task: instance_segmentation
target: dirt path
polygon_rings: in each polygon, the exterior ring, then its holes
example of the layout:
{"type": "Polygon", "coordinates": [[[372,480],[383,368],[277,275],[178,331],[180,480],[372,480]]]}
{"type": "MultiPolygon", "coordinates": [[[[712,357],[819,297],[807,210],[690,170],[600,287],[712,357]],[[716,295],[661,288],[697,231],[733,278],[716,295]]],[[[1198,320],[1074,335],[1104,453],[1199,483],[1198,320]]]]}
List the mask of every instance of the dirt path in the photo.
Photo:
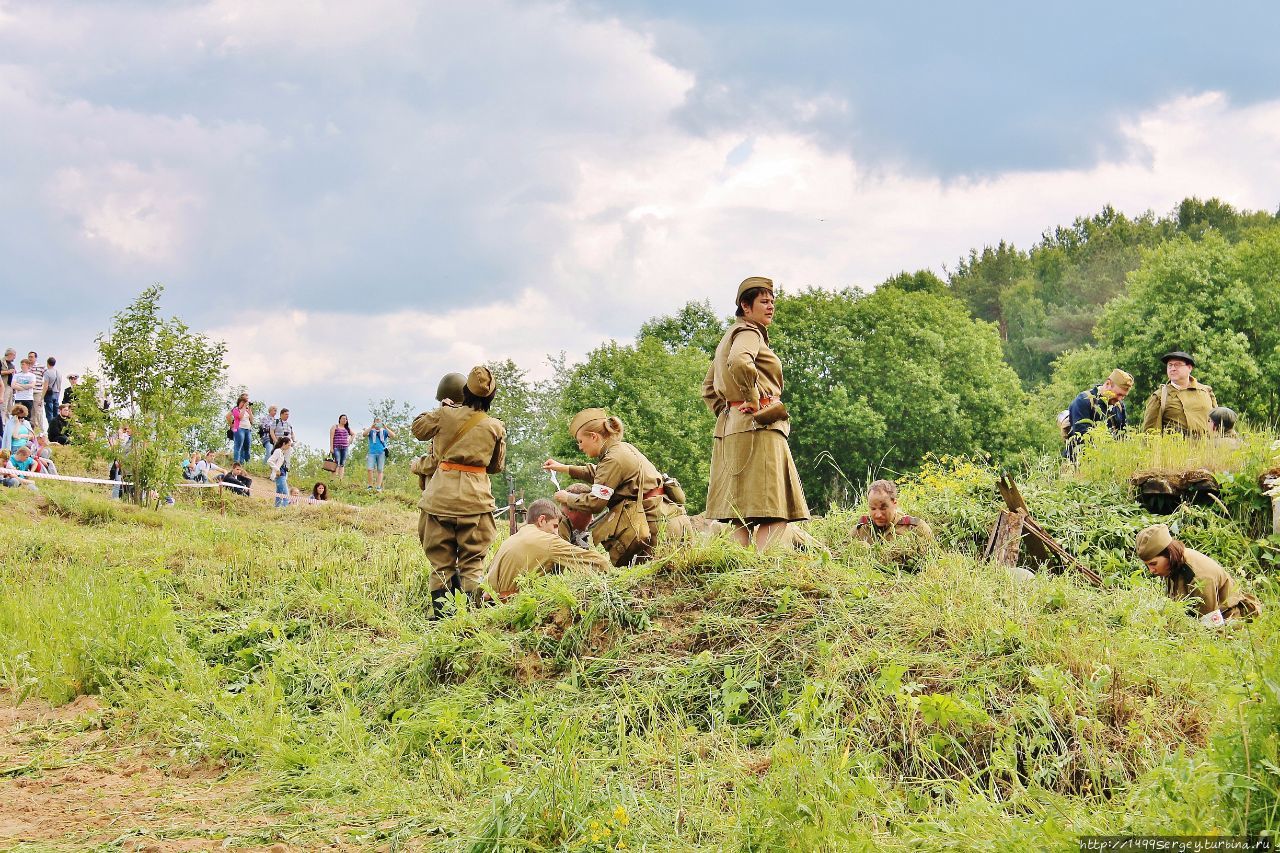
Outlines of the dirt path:
{"type": "Polygon", "coordinates": [[[110,712],[94,698],[83,696],[57,709],[40,700],[28,700],[15,707],[13,695],[0,690],[0,849],[79,849],[113,843],[128,851],[255,850],[276,853],[296,849],[272,838],[270,816],[246,813],[251,779],[243,775],[228,777],[221,768],[170,766],[167,757],[150,755],[135,747],[111,742],[104,727],[110,712]]]}

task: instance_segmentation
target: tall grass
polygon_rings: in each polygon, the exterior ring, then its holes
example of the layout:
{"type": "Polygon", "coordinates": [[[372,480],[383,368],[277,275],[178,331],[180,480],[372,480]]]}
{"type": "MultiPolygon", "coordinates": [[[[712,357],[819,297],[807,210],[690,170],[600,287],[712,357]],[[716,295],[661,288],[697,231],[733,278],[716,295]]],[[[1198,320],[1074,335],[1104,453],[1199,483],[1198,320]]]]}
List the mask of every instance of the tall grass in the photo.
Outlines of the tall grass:
{"type": "MultiPolygon", "coordinates": [[[[148,524],[87,499],[0,495],[0,515],[28,524],[23,563],[4,567],[0,610],[0,676],[8,686],[62,702],[79,691],[99,692],[120,708],[116,735],[146,740],[181,761],[218,760],[256,775],[259,802],[286,836],[307,847],[338,835],[357,846],[394,848],[406,842],[449,849],[1025,849],[1069,846],[1076,835],[1161,829],[1201,833],[1274,825],[1274,801],[1261,792],[1274,705],[1263,703],[1278,662],[1253,650],[1275,644],[1275,619],[1208,633],[1144,577],[1130,550],[1132,530],[1147,519],[1132,503],[1123,475],[1065,469],[1053,458],[1018,473],[1033,512],[1082,559],[1106,569],[1108,588],[1092,589],[1065,575],[1043,574],[1024,586],[972,557],[998,506],[989,467],[971,460],[936,460],[903,484],[902,507],[933,522],[943,547],[918,553],[906,570],[884,550],[850,540],[858,508],[836,511],[810,527],[832,554],[755,554],[721,538],[665,551],[651,564],[605,573],[534,578],[506,605],[427,618],[426,572],[410,512],[389,506],[285,514],[243,502],[226,515],[182,507],[149,514],[148,524]],[[1240,764],[1246,736],[1252,763],[1240,764]]],[[[1208,547],[1249,549],[1238,520],[1198,508],[1183,519],[1188,535],[1208,547]]]]}

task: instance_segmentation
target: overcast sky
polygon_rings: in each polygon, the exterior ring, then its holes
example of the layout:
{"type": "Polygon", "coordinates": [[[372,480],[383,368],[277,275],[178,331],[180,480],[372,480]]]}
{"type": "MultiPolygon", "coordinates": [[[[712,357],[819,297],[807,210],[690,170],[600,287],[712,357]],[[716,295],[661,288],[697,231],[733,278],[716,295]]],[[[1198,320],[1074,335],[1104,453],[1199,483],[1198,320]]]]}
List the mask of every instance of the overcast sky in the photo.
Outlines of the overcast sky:
{"type": "Polygon", "coordinates": [[[291,406],[306,442],[318,446],[339,410],[364,425],[368,400],[390,396],[426,408],[441,373],[508,356],[542,375],[547,352],[579,357],[607,338],[629,339],[644,319],[703,297],[728,310],[739,279],[763,273],[788,288],[870,286],[899,271],[950,266],[969,249],[1004,238],[1027,247],[1047,228],[1113,204],[1127,213],[1166,212],[1185,195],[1218,196],[1242,208],[1280,207],[1280,8],[1271,3],[878,4],[632,1],[559,3],[248,0],[117,2],[0,2],[0,276],[10,309],[5,345],[57,355],[68,370],[91,362],[94,335],[146,285],[164,283],[166,309],[230,344],[231,377],[261,399],[291,406]]]}

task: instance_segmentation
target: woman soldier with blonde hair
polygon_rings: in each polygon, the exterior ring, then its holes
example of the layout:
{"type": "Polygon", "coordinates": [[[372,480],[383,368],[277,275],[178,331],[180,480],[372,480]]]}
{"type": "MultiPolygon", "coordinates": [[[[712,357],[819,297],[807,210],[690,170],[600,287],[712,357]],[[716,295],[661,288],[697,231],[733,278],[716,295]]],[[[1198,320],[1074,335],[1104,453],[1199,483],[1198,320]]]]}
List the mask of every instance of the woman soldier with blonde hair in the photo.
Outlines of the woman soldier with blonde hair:
{"type": "Polygon", "coordinates": [[[633,445],[623,440],[624,426],[620,419],[599,408],[582,410],[572,419],[569,429],[583,453],[598,461],[594,464],[570,466],[549,458],[543,465],[543,470],[565,473],[574,478],[593,484],[586,494],[574,494],[567,490],[556,491],[555,498],[566,510],[596,513],[608,508],[610,513],[592,528],[592,538],[605,547],[613,564],[618,566],[649,558],[663,526],[671,536],[684,536],[688,528],[688,520],[679,495],[667,495],[663,477],[649,459],[633,445]]]}
{"type": "Polygon", "coordinates": [[[734,526],[734,538],[743,545],[751,543],[753,530],[755,547],[762,551],[785,529],[788,522],[808,520],[809,512],[787,440],[790,431],[789,416],[780,399],[783,388],[782,364],[769,345],[768,329],[774,317],[774,288],[771,279],[751,276],[739,284],[736,301],[736,320],[720,341],[703,384],[703,399],[716,416],[706,515],[734,526]]]}
{"type": "Polygon", "coordinates": [[[429,584],[433,610],[437,613],[441,601],[453,589],[459,589],[475,598],[484,578],[484,561],[497,533],[494,518],[495,504],[488,475],[503,471],[505,459],[505,428],[501,421],[487,415],[496,392],[496,380],[486,366],[473,367],[462,390],[461,406],[445,405],[416,417],[410,430],[419,441],[433,440],[432,453],[439,465],[429,480],[420,500],[419,538],[433,569],[429,584]]]}

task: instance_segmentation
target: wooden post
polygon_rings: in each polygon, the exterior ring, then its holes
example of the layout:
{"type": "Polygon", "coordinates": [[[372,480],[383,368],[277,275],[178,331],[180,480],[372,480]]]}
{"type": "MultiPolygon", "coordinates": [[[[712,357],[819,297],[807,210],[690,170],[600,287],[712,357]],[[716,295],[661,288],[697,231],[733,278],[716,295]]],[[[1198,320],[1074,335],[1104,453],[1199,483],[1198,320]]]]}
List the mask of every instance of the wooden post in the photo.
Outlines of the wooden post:
{"type": "Polygon", "coordinates": [[[1273,534],[1280,535],[1280,491],[1275,488],[1280,485],[1280,475],[1270,475],[1265,477],[1262,484],[1265,492],[1277,491],[1271,498],[1272,516],[1272,530],[1273,534]]]}

